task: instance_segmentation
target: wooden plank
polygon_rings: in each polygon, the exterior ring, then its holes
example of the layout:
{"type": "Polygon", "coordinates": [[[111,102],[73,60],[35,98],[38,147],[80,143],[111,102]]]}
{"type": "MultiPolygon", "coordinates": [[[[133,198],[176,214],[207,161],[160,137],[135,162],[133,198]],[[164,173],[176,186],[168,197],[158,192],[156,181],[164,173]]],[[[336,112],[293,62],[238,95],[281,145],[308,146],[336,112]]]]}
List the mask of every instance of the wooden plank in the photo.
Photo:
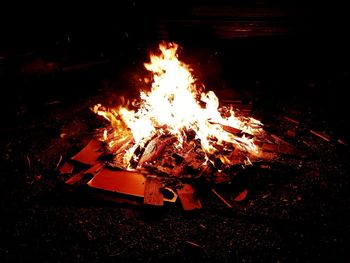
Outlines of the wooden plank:
{"type": "Polygon", "coordinates": [[[100,171],[103,168],[104,164],[100,163],[98,163],[96,164],[90,168],[86,170],[84,170],[74,175],[66,181],[65,182],[66,184],[73,185],[77,184],[79,181],[83,179],[85,175],[89,174],[94,175],[100,171]]]}
{"type": "Polygon", "coordinates": [[[144,198],[144,204],[159,206],[163,206],[163,194],[159,191],[162,187],[162,183],[157,176],[148,176],[146,179],[145,185],[144,198]]]}
{"type": "Polygon", "coordinates": [[[188,184],[184,184],[184,185],[181,189],[177,189],[177,192],[182,206],[185,211],[188,211],[197,209],[201,209],[202,207],[200,200],[195,196],[195,190],[192,185],[188,184]]]}
{"type": "Polygon", "coordinates": [[[95,140],[91,140],[88,145],[85,146],[81,151],[71,158],[72,160],[76,161],[89,165],[93,165],[95,164],[97,159],[103,154],[102,149],[102,143],[99,141],[95,140]]]}

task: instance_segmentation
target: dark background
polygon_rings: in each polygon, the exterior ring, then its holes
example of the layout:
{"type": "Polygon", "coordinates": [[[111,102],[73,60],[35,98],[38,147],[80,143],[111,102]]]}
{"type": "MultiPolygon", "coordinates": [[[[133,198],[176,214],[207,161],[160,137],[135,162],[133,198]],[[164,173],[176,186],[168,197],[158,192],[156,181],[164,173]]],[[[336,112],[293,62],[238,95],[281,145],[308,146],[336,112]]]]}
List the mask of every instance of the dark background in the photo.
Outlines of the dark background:
{"type": "Polygon", "coordinates": [[[162,40],[177,41],[183,48],[183,59],[188,61],[200,72],[203,82],[211,89],[231,88],[257,92],[265,102],[274,105],[275,100],[293,99],[304,102],[324,110],[325,114],[342,114],[346,108],[346,91],[349,83],[348,50],[346,8],[335,2],[324,4],[314,1],[224,1],[188,1],[184,2],[144,1],[125,1],[101,2],[75,4],[63,2],[29,3],[13,3],[11,7],[2,3],[0,46],[0,71],[2,102],[6,104],[15,104],[49,96],[67,98],[75,94],[80,96],[89,95],[87,91],[94,89],[90,78],[100,79],[113,77],[119,73],[119,69],[139,70],[149,53],[162,40]]]}

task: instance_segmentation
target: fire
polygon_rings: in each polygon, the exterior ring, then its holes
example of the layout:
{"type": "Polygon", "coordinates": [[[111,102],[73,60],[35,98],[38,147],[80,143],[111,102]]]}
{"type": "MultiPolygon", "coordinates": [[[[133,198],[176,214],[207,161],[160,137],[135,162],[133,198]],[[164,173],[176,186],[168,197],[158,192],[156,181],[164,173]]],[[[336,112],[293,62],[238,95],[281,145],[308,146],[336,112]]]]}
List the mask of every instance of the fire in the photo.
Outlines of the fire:
{"type": "Polygon", "coordinates": [[[220,154],[219,146],[231,145],[231,150],[238,149],[250,155],[259,155],[259,148],[254,142],[254,137],[262,133],[262,124],[257,120],[252,118],[237,116],[232,108],[226,107],[219,108],[219,100],[213,91],[205,92],[204,87],[198,85],[190,67],[178,59],[178,45],[174,43],[164,43],[159,46],[160,54],[150,56],[150,62],[144,64],[145,68],[153,74],[153,82],[149,91],[141,91],[137,106],[132,108],[121,106],[108,110],[99,104],[93,107],[93,111],[108,120],[111,124],[112,129],[104,131],[101,139],[107,142],[110,149],[117,145],[123,145],[124,149],[115,149],[121,154],[122,162],[125,168],[131,168],[131,162],[138,162],[140,157],[135,152],[139,149],[144,149],[151,140],[158,136],[168,136],[174,138],[173,144],[176,149],[182,149],[189,139],[189,133],[194,134],[193,140],[198,140],[205,155],[205,160],[210,161],[212,156],[220,154]],[[233,128],[239,130],[241,135],[229,131],[233,128]]]}

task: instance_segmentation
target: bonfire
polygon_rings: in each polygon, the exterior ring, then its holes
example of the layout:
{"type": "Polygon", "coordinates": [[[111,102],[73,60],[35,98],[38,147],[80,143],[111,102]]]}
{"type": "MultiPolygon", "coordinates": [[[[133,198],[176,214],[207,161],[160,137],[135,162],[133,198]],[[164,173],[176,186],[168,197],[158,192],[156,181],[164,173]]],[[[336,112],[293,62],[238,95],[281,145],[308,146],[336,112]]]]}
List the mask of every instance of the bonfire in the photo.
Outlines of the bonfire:
{"type": "Polygon", "coordinates": [[[99,139],[105,143],[107,152],[113,156],[112,160],[108,162],[108,166],[125,170],[130,170],[170,177],[179,177],[218,176],[231,175],[235,168],[250,165],[263,156],[257,141],[265,136],[262,123],[254,118],[237,114],[233,106],[228,105],[220,107],[219,100],[213,91],[207,91],[203,85],[193,76],[190,66],[180,61],[177,53],[179,46],[174,43],[161,43],[159,47],[159,53],[150,55],[150,62],[144,64],[145,68],[153,74],[152,82],[148,90],[141,90],[139,99],[126,105],[118,105],[112,108],[107,108],[98,103],[91,110],[108,120],[108,125],[102,131],[99,139]]]}

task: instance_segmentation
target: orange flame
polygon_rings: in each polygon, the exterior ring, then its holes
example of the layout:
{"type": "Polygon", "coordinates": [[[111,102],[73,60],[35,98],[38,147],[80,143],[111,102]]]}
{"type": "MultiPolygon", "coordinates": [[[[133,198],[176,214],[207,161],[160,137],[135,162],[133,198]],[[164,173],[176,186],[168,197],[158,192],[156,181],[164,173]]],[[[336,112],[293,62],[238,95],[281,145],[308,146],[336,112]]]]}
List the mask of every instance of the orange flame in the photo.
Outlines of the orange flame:
{"type": "MultiPolygon", "coordinates": [[[[123,107],[108,110],[99,104],[93,107],[93,111],[107,119],[114,129],[114,136],[131,132],[133,139],[133,144],[123,153],[124,163],[129,164],[135,150],[139,147],[144,147],[155,135],[170,134],[177,138],[176,147],[181,147],[186,140],[186,131],[195,131],[196,139],[200,140],[203,151],[208,155],[214,154],[218,151],[214,144],[221,145],[225,142],[233,144],[236,148],[254,155],[258,154],[259,150],[251,136],[238,136],[224,130],[223,125],[241,130],[245,134],[257,135],[262,132],[261,123],[253,118],[235,116],[235,112],[230,108],[223,118],[219,108],[219,100],[213,91],[202,92],[203,88],[198,87],[189,67],[178,59],[177,53],[178,45],[174,43],[160,44],[159,48],[161,52],[159,55],[151,55],[149,63],[145,63],[145,68],[153,73],[153,82],[150,91],[140,91],[140,105],[138,109],[134,110],[123,107]]],[[[103,140],[107,141],[109,136],[105,130],[103,140]]],[[[109,143],[109,147],[113,146],[113,139],[109,143]]]]}

